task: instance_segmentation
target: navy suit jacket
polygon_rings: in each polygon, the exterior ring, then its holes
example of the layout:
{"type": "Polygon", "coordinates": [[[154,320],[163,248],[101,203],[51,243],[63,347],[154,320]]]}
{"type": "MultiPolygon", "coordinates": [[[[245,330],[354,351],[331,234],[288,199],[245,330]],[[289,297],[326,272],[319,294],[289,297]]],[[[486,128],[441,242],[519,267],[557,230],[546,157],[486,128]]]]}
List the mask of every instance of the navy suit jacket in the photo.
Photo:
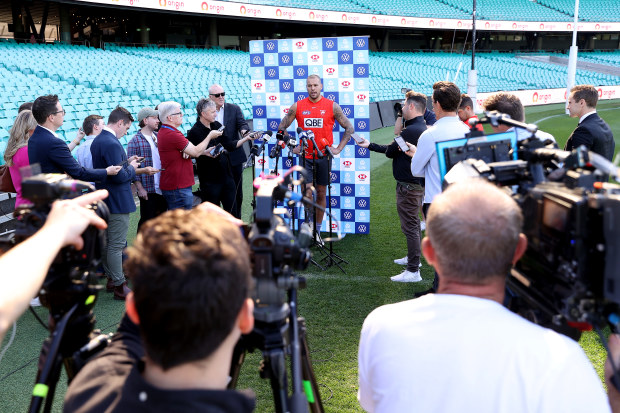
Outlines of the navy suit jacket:
{"type": "MultiPolygon", "coordinates": [[[[131,183],[135,180],[136,176],[134,168],[126,162],[117,175],[110,175],[105,183],[96,183],[97,189],[107,189],[110,195],[104,200],[108,206],[111,214],[122,214],[134,212],[136,208],[131,188],[131,183]]],[[[95,168],[113,165],[119,165],[124,161],[128,159],[124,149],[116,136],[104,129],[93,141],[90,148],[93,162],[95,168]]]]}
{"type": "MultiPolygon", "coordinates": [[[[224,123],[225,129],[224,134],[235,140],[238,139],[239,131],[243,129],[250,130],[248,125],[239,106],[229,103],[224,103],[224,123]]],[[[247,156],[242,146],[229,153],[230,162],[232,166],[240,165],[247,160],[247,156]]]]}
{"type": "Polygon", "coordinates": [[[593,113],[585,118],[577,127],[566,142],[565,150],[570,151],[584,144],[589,150],[599,154],[611,161],[613,157],[615,148],[615,142],[610,127],[597,113],[593,113]]]}
{"type": "Polygon", "coordinates": [[[42,173],[65,173],[75,179],[91,182],[105,182],[107,178],[107,173],[105,169],[108,165],[104,166],[103,169],[92,169],[82,167],[73,157],[68,147],[64,141],[54,136],[51,132],[44,128],[37,126],[27,145],[29,161],[31,165],[38,163],[40,165],[42,173]]]}

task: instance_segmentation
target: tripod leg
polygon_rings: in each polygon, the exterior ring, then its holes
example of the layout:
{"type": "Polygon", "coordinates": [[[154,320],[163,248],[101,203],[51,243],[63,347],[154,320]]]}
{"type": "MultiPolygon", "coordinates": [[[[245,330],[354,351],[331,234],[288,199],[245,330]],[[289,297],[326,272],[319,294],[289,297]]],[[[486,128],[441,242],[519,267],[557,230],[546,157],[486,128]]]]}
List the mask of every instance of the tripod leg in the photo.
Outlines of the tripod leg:
{"type": "Polygon", "coordinates": [[[315,413],[323,413],[324,411],[318,385],[315,378],[309,354],[309,349],[306,338],[306,330],[305,319],[299,316],[298,321],[300,328],[301,351],[302,373],[304,390],[309,403],[310,412],[315,413]]]}
{"type": "Polygon", "coordinates": [[[243,343],[243,337],[237,343],[234,349],[231,363],[230,376],[230,380],[227,387],[229,389],[236,389],[241,368],[244,362],[246,353],[244,344],[243,343]]]}
{"type": "Polygon", "coordinates": [[[269,377],[273,395],[276,413],[280,413],[289,412],[288,405],[288,386],[286,378],[286,362],[283,349],[279,348],[263,353],[263,372],[265,377],[269,377]]]}

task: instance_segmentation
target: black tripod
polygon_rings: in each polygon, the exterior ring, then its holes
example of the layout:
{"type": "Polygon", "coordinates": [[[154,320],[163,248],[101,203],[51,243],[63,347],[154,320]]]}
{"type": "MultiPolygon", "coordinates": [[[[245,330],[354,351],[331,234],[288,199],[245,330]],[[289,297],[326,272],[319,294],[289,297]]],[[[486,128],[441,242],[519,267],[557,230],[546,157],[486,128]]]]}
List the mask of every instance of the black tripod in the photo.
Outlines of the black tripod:
{"type": "MultiPolygon", "coordinates": [[[[325,247],[325,243],[320,239],[320,229],[317,230],[316,226],[317,212],[317,207],[316,202],[314,202],[312,212],[312,233],[313,237],[312,239],[313,245],[320,251],[322,255],[327,255],[328,253],[325,247]]],[[[312,154],[313,165],[312,178],[312,188],[316,188],[316,167],[317,155],[322,159],[324,155],[318,150],[316,143],[313,143],[312,154]]],[[[314,259],[311,259],[311,263],[319,268],[321,270],[325,272],[326,268],[314,259]]],[[[301,152],[302,156],[303,167],[307,170],[305,167],[306,160],[305,155],[305,151],[301,152]]],[[[306,195],[306,184],[303,188],[304,196],[306,195]]],[[[306,214],[306,220],[308,215],[306,214]]],[[[302,145],[302,150],[304,149],[302,145]]]]}
{"type": "Polygon", "coordinates": [[[93,335],[94,317],[92,312],[98,291],[102,288],[97,283],[93,271],[87,271],[85,278],[78,282],[72,282],[69,276],[63,276],[49,283],[45,283],[40,296],[43,304],[50,309],[50,335],[43,345],[40,355],[36,382],[34,386],[29,411],[32,413],[40,411],[44,399],[44,412],[51,411],[56,385],[60,377],[61,369],[64,364],[69,383],[90,358],[108,345],[109,335],[93,335]]]}
{"type": "MultiPolygon", "coordinates": [[[[328,164],[328,174],[329,180],[327,197],[327,201],[329,221],[329,236],[328,241],[333,238],[332,217],[332,208],[331,201],[332,197],[331,192],[332,185],[331,183],[332,161],[334,156],[329,147],[325,147],[328,164]]],[[[321,262],[325,262],[326,269],[335,264],[345,275],[346,271],[339,265],[343,263],[348,264],[348,261],[347,261],[337,254],[333,252],[333,242],[329,242],[329,250],[321,260],[321,262]]]]}
{"type": "MultiPolygon", "coordinates": [[[[264,149],[269,139],[272,135],[272,131],[267,131],[262,137],[263,142],[260,146],[252,145],[249,156],[246,161],[243,165],[243,170],[251,166],[252,168],[252,180],[255,176],[255,157],[262,154],[262,158],[261,171],[264,175],[265,156],[264,149]]],[[[253,198],[251,204],[253,210],[256,206],[256,198],[253,190],[253,198]]]]}
{"type": "MultiPolygon", "coordinates": [[[[230,374],[231,379],[228,388],[236,388],[240,371],[247,351],[252,352],[256,349],[260,349],[263,355],[260,373],[261,377],[269,379],[274,399],[275,412],[279,413],[290,412],[295,413],[304,412],[323,413],[323,408],[317,382],[313,372],[306,336],[305,320],[297,315],[297,288],[306,284],[305,280],[288,271],[288,276],[279,278],[278,283],[279,288],[282,283],[287,283],[288,303],[263,305],[257,305],[254,311],[255,323],[254,330],[249,335],[243,336],[234,349],[230,374]],[[286,371],[286,354],[290,354],[291,383],[292,393],[289,397],[288,390],[289,386],[286,371]],[[288,340],[283,336],[288,329],[288,340]]],[[[266,281],[263,279],[257,279],[258,284],[266,281]]]]}

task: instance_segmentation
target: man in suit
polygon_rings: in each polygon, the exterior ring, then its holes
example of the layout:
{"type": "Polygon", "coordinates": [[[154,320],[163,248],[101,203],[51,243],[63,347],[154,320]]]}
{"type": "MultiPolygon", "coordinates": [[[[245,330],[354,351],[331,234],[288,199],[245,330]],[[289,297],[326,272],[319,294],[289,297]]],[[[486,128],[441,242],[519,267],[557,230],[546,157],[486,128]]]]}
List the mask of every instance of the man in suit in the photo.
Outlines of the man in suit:
{"type": "Polygon", "coordinates": [[[101,169],[84,168],[75,160],[66,144],[55,132],[63,124],[65,113],[56,94],[38,97],[33,104],[32,111],[34,117],[38,124],[28,143],[28,155],[30,164],[40,164],[41,173],[65,173],[75,179],[86,181],[105,182],[108,175],[116,175],[121,168],[112,164],[101,165],[101,169]]]}
{"type": "Polygon", "coordinates": [[[138,166],[137,156],[128,159],[123,147],[119,141],[126,134],[134,119],[127,109],[118,106],[110,114],[107,125],[91,144],[91,153],[94,168],[105,164],[120,165],[121,169],[117,175],[109,179],[104,183],[97,183],[97,189],[107,189],[110,195],[105,200],[110,212],[110,216],[106,232],[107,242],[102,255],[104,270],[108,279],[107,289],[114,292],[114,299],[123,300],[131,290],[127,286],[122,266],[122,251],[126,244],[127,234],[129,226],[129,216],[136,208],[131,189],[131,184],[135,179],[138,166]]]}
{"type": "MultiPolygon", "coordinates": [[[[225,102],[225,92],[222,86],[215,84],[209,88],[210,98],[215,102],[217,112],[216,121],[225,126],[224,134],[235,140],[238,139],[237,134],[240,132],[243,138],[250,130],[249,127],[243,116],[241,109],[237,105],[225,102]]],[[[247,160],[247,155],[243,145],[235,150],[229,153],[229,157],[234,181],[236,186],[236,190],[235,203],[232,209],[232,213],[236,218],[241,218],[241,208],[243,199],[242,186],[243,163],[247,160]]]]}
{"type": "Polygon", "coordinates": [[[598,92],[592,85],[577,85],[571,89],[568,101],[568,108],[570,117],[578,117],[580,122],[567,141],[565,150],[570,151],[584,144],[590,150],[603,156],[611,161],[613,157],[615,148],[615,142],[610,127],[596,112],[596,106],[598,99],[598,92]]]}

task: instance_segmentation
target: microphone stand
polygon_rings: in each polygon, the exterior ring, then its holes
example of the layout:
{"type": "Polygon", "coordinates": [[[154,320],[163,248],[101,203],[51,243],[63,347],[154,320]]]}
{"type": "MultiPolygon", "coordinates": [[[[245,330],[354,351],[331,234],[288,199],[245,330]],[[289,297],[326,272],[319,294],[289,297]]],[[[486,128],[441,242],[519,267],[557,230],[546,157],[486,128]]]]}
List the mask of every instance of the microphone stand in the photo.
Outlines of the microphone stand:
{"type": "MultiPolygon", "coordinates": [[[[325,150],[328,162],[328,174],[329,180],[327,196],[327,201],[329,221],[329,238],[333,238],[332,219],[332,208],[331,201],[332,197],[331,190],[332,186],[331,182],[332,162],[334,156],[329,146],[325,146],[325,150]]],[[[347,261],[337,254],[333,252],[333,242],[329,242],[329,252],[326,253],[326,256],[321,259],[321,262],[328,261],[325,263],[325,267],[328,268],[335,264],[345,275],[346,271],[341,266],[342,263],[348,264],[348,261],[347,261]]]]}
{"type": "MultiPolygon", "coordinates": [[[[320,230],[321,229],[317,230],[316,225],[317,214],[316,203],[316,199],[313,208],[313,217],[312,221],[313,227],[313,245],[317,247],[322,254],[328,256],[324,241],[323,243],[318,242],[317,239],[320,235],[320,230]]],[[[320,152],[313,136],[311,135],[308,137],[313,144],[312,154],[313,158],[313,163],[312,182],[313,188],[316,188],[316,174],[317,164],[316,166],[317,157],[322,158],[324,155],[320,152]]],[[[327,269],[313,260],[311,262],[324,271],[327,269]]],[[[323,261],[325,257],[320,260],[323,261]]]]}
{"type": "MultiPolygon", "coordinates": [[[[293,233],[296,234],[298,233],[299,227],[295,231],[296,219],[295,206],[295,202],[291,200],[288,204],[289,204],[291,211],[291,223],[290,227],[293,233]]],[[[288,159],[292,169],[293,165],[293,148],[289,143],[288,148],[288,159]]],[[[302,154],[303,152],[303,140],[301,144],[302,146],[302,154]]]]}

